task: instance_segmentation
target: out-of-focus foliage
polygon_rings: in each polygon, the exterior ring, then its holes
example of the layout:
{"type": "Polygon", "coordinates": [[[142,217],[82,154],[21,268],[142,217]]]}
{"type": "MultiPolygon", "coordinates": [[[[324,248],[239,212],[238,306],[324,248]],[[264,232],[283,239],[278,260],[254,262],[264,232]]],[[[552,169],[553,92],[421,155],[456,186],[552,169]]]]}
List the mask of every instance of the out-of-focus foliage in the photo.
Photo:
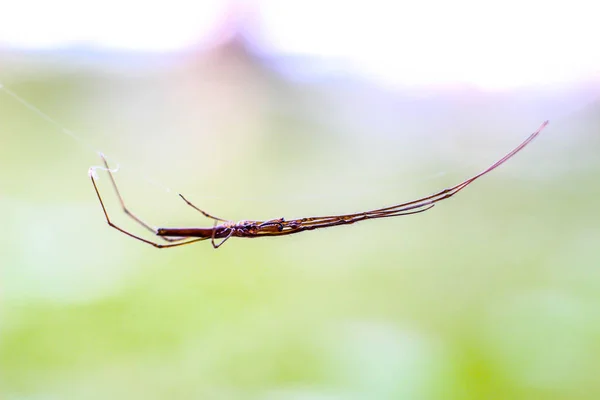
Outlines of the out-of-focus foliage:
{"type": "MultiPolygon", "coordinates": [[[[80,144],[0,90],[0,252],[2,301],[0,305],[0,390],[2,398],[121,399],[249,399],[519,399],[598,398],[600,361],[600,214],[596,208],[600,191],[600,104],[581,100],[591,88],[551,87],[493,94],[462,88],[421,91],[375,87],[351,80],[315,83],[286,82],[266,65],[233,48],[144,68],[55,66],[39,70],[25,61],[4,60],[2,82],[81,137],[80,144]],[[230,219],[257,219],[351,212],[409,200],[454,184],[497,160],[546,119],[552,120],[546,132],[509,163],[454,198],[421,215],[369,222],[270,240],[231,240],[216,252],[206,243],[161,252],[107,228],[87,175],[87,168],[100,162],[93,150],[103,150],[121,168],[116,175],[129,206],[154,225],[211,225],[176,197],[179,190],[208,212],[230,219]]],[[[98,170],[110,213],[119,224],[145,234],[121,213],[104,173],[98,170]]]]}

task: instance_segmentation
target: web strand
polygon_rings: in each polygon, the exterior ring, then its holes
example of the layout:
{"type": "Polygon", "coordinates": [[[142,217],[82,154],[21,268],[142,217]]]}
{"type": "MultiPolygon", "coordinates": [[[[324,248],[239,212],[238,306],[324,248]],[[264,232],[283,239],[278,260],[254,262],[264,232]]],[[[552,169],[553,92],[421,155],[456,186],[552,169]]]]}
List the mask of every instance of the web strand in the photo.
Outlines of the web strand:
{"type": "Polygon", "coordinates": [[[93,152],[98,153],[94,148],[84,141],[75,133],[69,129],[65,127],[56,120],[45,113],[35,106],[30,102],[26,100],[0,83],[0,89],[31,111],[55,127],[60,131],[74,140],[82,146],[93,152]]]}
{"type": "MultiPolygon", "coordinates": [[[[98,150],[88,142],[82,139],[80,135],[68,128],[24,98],[8,88],[0,82],[0,90],[1,90],[40,118],[44,120],[49,124],[55,127],[57,130],[66,135],[76,142],[82,147],[94,153],[99,156],[108,160],[117,165],[122,165],[118,161],[98,150]]],[[[172,190],[168,187],[155,180],[148,177],[144,174],[140,173],[144,180],[154,186],[159,187],[168,193],[172,193],[172,190]]],[[[103,169],[103,167],[95,166],[90,168],[89,173],[93,173],[97,169],[103,169]]]]}

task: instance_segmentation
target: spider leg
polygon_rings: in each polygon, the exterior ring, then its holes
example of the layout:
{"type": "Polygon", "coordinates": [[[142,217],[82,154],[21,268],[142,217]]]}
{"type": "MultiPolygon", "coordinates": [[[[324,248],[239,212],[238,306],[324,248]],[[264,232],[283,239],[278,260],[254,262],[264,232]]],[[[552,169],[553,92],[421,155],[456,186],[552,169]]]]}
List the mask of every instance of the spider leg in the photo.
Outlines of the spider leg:
{"type": "Polygon", "coordinates": [[[232,235],[233,231],[231,231],[222,241],[217,244],[216,245],[213,240],[213,247],[216,249],[217,249],[227,241],[232,235]]]}
{"type": "Polygon", "coordinates": [[[408,215],[421,213],[427,211],[435,206],[435,202],[431,202],[426,204],[421,205],[418,209],[410,210],[399,210],[394,212],[375,215],[369,216],[367,219],[383,218],[390,217],[408,215]]]}
{"type": "Polygon", "coordinates": [[[134,234],[118,226],[111,221],[106,209],[104,203],[97,186],[93,173],[90,173],[90,177],[95,191],[96,193],[106,220],[109,226],[117,230],[130,237],[153,246],[157,248],[167,248],[181,246],[193,243],[198,241],[205,240],[205,238],[195,238],[190,240],[182,241],[189,238],[179,238],[175,239],[167,238],[162,238],[168,241],[177,242],[177,243],[162,244],[151,241],[134,234]]]}
{"type": "Polygon", "coordinates": [[[215,241],[217,221],[216,219],[213,226],[212,236],[211,239],[211,243],[214,249],[217,249],[223,244],[231,237],[233,233],[233,229],[229,228],[229,232],[227,236],[220,242],[217,244],[215,241]]]}
{"type": "Polygon", "coordinates": [[[382,212],[380,213],[376,212],[360,213],[332,218],[330,217],[322,221],[316,220],[306,225],[310,229],[314,229],[355,223],[361,221],[369,219],[374,219],[399,216],[422,213],[430,209],[435,206],[435,202],[427,202],[427,203],[416,206],[410,209],[382,212]]]}
{"type": "MultiPolygon", "coordinates": [[[[156,234],[156,228],[151,226],[142,220],[130,211],[126,205],[120,192],[116,184],[114,177],[105,157],[102,155],[100,155],[106,170],[108,173],[113,188],[116,193],[120,203],[122,209],[124,213],[143,227],[154,234],[156,234]]],[[[187,238],[174,238],[164,237],[160,236],[161,240],[172,243],[179,242],[187,238]]],[[[94,180],[93,176],[91,180],[94,180]]]]}
{"type": "Polygon", "coordinates": [[[215,221],[228,222],[228,220],[223,219],[213,216],[202,210],[193,204],[188,200],[181,194],[179,194],[179,195],[184,202],[191,207],[197,211],[201,213],[206,217],[215,220],[215,221]]]}
{"type": "Polygon", "coordinates": [[[312,217],[285,221],[279,220],[272,220],[259,225],[258,237],[263,236],[281,236],[299,233],[304,231],[355,223],[364,220],[415,214],[424,212],[434,207],[435,203],[431,201],[408,209],[376,213],[373,211],[366,213],[360,213],[349,215],[340,216],[312,217]],[[278,221],[282,228],[277,231],[265,230],[261,231],[260,228],[276,224],[278,221]]]}

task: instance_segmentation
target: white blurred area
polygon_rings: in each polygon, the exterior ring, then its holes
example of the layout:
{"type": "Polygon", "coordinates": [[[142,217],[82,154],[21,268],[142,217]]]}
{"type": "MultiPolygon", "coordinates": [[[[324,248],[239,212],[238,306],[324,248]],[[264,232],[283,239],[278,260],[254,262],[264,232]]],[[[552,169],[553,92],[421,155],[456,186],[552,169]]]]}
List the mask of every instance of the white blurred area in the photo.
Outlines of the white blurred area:
{"type": "Polygon", "coordinates": [[[240,34],[258,56],[270,59],[277,68],[287,75],[304,79],[314,79],[330,72],[355,74],[388,85],[467,85],[490,90],[503,90],[526,86],[596,80],[600,73],[600,52],[595,51],[600,25],[596,23],[596,3],[583,0],[546,2],[539,0],[488,2],[473,0],[459,0],[448,2],[442,0],[404,1],[284,0],[229,1],[209,0],[196,1],[178,0],[148,2],[140,0],[107,0],[101,1],[54,0],[46,2],[38,0],[4,1],[0,29],[0,51],[61,52],[77,49],[78,54],[100,52],[104,54],[183,53],[216,46],[234,34],[240,34]]]}

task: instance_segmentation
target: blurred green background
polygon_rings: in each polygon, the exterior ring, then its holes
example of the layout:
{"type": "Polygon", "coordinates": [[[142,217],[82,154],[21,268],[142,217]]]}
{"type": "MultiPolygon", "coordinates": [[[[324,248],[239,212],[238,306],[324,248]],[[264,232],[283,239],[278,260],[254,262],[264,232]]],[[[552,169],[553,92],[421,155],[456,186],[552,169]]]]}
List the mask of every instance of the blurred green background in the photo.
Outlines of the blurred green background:
{"type": "MultiPolygon", "coordinates": [[[[0,89],[0,252],[1,274],[0,337],[0,391],[2,399],[569,399],[600,398],[600,215],[597,206],[600,189],[600,103],[594,98],[599,89],[588,84],[487,93],[464,87],[439,89],[387,88],[347,77],[334,82],[307,82],[286,80],[239,45],[226,45],[208,52],[167,58],[152,57],[137,64],[70,63],[68,58],[3,55],[0,82],[76,133],[78,142],[0,89]],[[102,150],[120,170],[115,176],[131,209],[156,226],[211,226],[211,222],[184,205],[176,195],[179,191],[205,210],[227,219],[262,219],[353,212],[407,201],[455,184],[489,165],[523,140],[547,118],[552,122],[540,137],[509,163],[429,212],[415,216],[367,222],[280,238],[255,240],[233,239],[216,251],[206,242],[171,250],[158,250],[128,238],[107,226],[87,175],[88,167],[101,163],[94,150],[102,150]]],[[[122,214],[105,174],[99,171],[101,187],[111,215],[122,226],[146,234],[122,214]]]]}

